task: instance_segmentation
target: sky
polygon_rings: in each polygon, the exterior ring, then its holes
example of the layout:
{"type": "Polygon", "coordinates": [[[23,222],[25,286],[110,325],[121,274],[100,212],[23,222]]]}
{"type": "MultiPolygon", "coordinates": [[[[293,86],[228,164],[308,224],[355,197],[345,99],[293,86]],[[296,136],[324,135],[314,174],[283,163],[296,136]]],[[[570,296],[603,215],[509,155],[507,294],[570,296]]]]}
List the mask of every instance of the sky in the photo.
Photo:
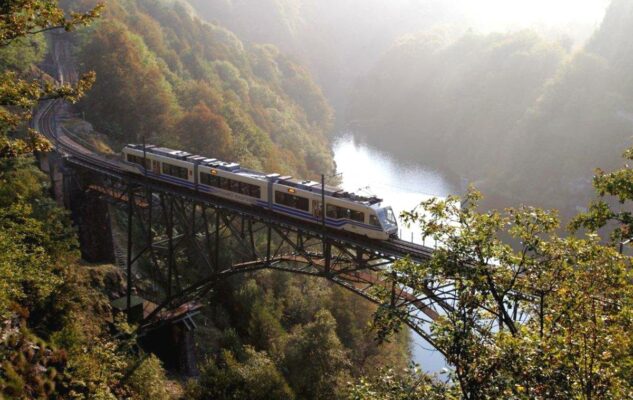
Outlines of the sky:
{"type": "MultiPolygon", "coordinates": [[[[404,29],[403,34],[413,33],[426,30],[425,28],[434,23],[455,32],[461,32],[466,28],[481,33],[516,31],[529,28],[547,36],[557,38],[568,37],[578,46],[582,45],[600,25],[611,0],[370,0],[364,0],[368,2],[367,8],[382,15],[392,15],[385,19],[391,23],[395,20],[404,29]]],[[[358,5],[362,0],[345,0],[342,4],[358,5]]]]}
{"type": "Polygon", "coordinates": [[[463,14],[482,24],[493,27],[511,25],[530,25],[535,24],[552,25],[585,24],[598,25],[602,19],[610,0],[449,0],[457,9],[461,9],[463,14]]]}

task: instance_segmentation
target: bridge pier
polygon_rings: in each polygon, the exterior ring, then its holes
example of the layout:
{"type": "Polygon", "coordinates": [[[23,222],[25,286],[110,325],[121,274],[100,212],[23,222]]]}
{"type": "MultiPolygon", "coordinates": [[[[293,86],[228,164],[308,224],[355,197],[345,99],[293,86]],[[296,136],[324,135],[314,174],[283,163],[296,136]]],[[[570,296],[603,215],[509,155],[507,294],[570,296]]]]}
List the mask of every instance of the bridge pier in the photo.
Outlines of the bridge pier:
{"type": "Polygon", "coordinates": [[[63,185],[64,176],[63,161],[59,155],[55,152],[40,152],[36,154],[40,170],[47,174],[48,174],[50,182],[50,193],[51,195],[59,206],[65,206],[64,199],[64,183],[63,185]]]}
{"type": "Polygon", "coordinates": [[[112,263],[115,261],[110,220],[110,216],[108,210],[108,206],[96,196],[88,194],[82,197],[82,201],[76,206],[77,210],[80,242],[82,251],[82,258],[90,262],[105,262],[112,263]]]}
{"type": "MultiPolygon", "coordinates": [[[[201,306],[192,302],[169,312],[161,313],[151,328],[145,330],[139,337],[138,343],[146,352],[155,354],[169,370],[176,371],[184,376],[191,377],[198,376],[197,361],[194,336],[197,326],[193,318],[198,313],[201,306]]],[[[113,310],[114,314],[126,313],[130,323],[137,323],[143,320],[157,305],[134,294],[130,299],[126,296],[112,301],[113,310]]]]}
{"type": "Polygon", "coordinates": [[[73,222],[77,226],[82,259],[92,263],[115,263],[114,248],[108,203],[91,191],[86,189],[86,183],[91,181],[90,177],[76,175],[79,173],[67,169],[63,175],[63,192],[65,196],[65,207],[70,210],[73,222]]]}
{"type": "Polygon", "coordinates": [[[170,322],[154,330],[149,331],[140,339],[140,343],[144,350],[152,353],[161,359],[165,367],[173,371],[177,371],[185,376],[192,377],[199,375],[196,356],[194,334],[196,326],[192,319],[188,318],[180,321],[170,322]]]}

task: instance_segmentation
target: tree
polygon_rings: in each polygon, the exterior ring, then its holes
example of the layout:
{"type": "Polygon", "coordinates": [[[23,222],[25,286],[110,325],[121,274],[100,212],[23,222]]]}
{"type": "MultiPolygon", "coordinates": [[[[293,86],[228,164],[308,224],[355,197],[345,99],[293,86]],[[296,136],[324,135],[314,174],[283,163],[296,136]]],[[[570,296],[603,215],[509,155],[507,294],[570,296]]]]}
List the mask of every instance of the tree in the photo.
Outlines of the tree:
{"type": "Polygon", "coordinates": [[[139,141],[143,137],[169,141],[173,125],[181,112],[170,84],[165,78],[155,56],[148,49],[141,38],[134,34],[123,24],[116,21],[110,21],[107,25],[103,25],[89,36],[79,55],[85,69],[94,70],[99,77],[90,93],[79,103],[98,130],[108,134],[118,142],[139,141]]]}
{"type": "Polygon", "coordinates": [[[349,362],[345,351],[336,334],[336,322],[330,313],[326,310],[320,310],[315,316],[314,321],[303,326],[295,328],[286,344],[283,364],[288,372],[288,379],[298,396],[308,399],[331,399],[336,397],[343,382],[349,362]]]}
{"type": "Polygon", "coordinates": [[[204,368],[199,382],[190,388],[187,398],[199,400],[227,400],[231,399],[258,400],[289,400],[294,399],[294,394],[273,362],[265,353],[256,351],[250,347],[245,347],[245,358],[242,362],[238,361],[230,351],[223,351],[217,361],[210,360],[204,368]]]}
{"type": "MultiPolygon", "coordinates": [[[[600,198],[591,204],[587,213],[579,214],[570,225],[571,231],[577,231],[582,228],[594,233],[603,228],[608,227],[612,228],[610,235],[612,243],[618,245],[633,239],[633,213],[627,210],[625,204],[633,200],[633,169],[627,164],[624,168],[610,173],[597,168],[594,180],[594,186],[600,198]],[[616,196],[619,206],[613,205],[605,200],[605,196],[616,196]]],[[[623,157],[628,160],[633,160],[633,148],[626,150],[623,157]]]]}
{"type": "MultiPolygon", "coordinates": [[[[75,102],[94,82],[94,74],[90,73],[85,74],[76,85],[61,85],[39,79],[24,79],[19,76],[20,71],[10,67],[24,67],[24,61],[7,63],[5,58],[5,67],[0,74],[0,157],[15,157],[31,153],[38,150],[46,150],[49,146],[48,142],[34,130],[30,129],[26,138],[13,138],[8,136],[30,118],[32,109],[41,101],[46,99],[63,98],[75,102]]],[[[70,31],[81,25],[85,25],[94,20],[102,9],[100,5],[85,13],[71,13],[69,18],[54,0],[7,0],[0,5],[0,48],[6,56],[10,56],[16,45],[25,44],[27,39],[43,32],[58,29],[70,31]]],[[[42,42],[36,37],[37,43],[41,46],[42,42]]]]}
{"type": "Polygon", "coordinates": [[[224,118],[212,112],[210,108],[203,103],[198,103],[193,109],[183,116],[176,126],[176,132],[181,141],[187,148],[202,154],[208,154],[221,159],[223,158],[227,159],[231,157],[232,141],[231,130],[224,118]]]}
{"type": "Polygon", "coordinates": [[[385,369],[379,372],[378,375],[372,378],[362,378],[356,383],[350,386],[347,396],[347,400],[416,400],[420,399],[431,400],[448,400],[457,399],[458,395],[446,385],[436,380],[421,372],[416,368],[409,368],[402,371],[397,371],[393,369],[385,369]]]}
{"type": "MultiPolygon", "coordinates": [[[[567,399],[628,398],[633,394],[632,375],[633,343],[629,333],[633,325],[633,291],[628,260],[611,247],[602,245],[597,235],[561,238],[555,233],[559,226],[556,213],[529,207],[479,213],[476,208],[481,195],[471,190],[461,207],[456,196],[444,200],[432,199],[423,203],[421,208],[403,215],[408,222],[419,224],[423,236],[437,240],[439,246],[429,261],[423,264],[415,264],[407,260],[395,263],[391,272],[384,277],[406,288],[421,300],[428,299],[429,284],[445,287],[432,300],[441,311],[437,320],[419,322],[420,329],[430,343],[445,356],[452,369],[452,382],[460,389],[463,399],[506,398],[567,399]],[[511,245],[500,237],[512,238],[511,245]]],[[[377,316],[376,323],[387,332],[397,329],[400,318],[415,318],[399,309],[388,308],[377,316]]],[[[383,293],[387,305],[389,293],[383,293]]]]}
{"type": "Polygon", "coordinates": [[[74,257],[73,251],[76,247],[75,233],[65,212],[56,207],[45,191],[43,185],[44,175],[25,160],[6,160],[0,164],[0,317],[7,317],[16,305],[29,309],[40,302],[53,292],[62,282],[62,271],[67,260],[74,257]]]}

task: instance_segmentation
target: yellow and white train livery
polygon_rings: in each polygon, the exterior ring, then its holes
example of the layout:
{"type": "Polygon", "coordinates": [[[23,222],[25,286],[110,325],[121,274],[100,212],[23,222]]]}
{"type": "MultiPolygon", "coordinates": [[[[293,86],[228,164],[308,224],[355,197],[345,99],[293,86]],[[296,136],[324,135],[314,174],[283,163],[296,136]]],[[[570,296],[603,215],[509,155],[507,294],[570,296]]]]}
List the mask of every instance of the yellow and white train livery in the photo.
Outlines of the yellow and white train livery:
{"type": "MultiPolygon", "coordinates": [[[[236,163],[225,162],[177,150],[149,145],[130,144],[124,147],[122,154],[128,171],[172,184],[242,203],[269,209],[274,212],[316,224],[322,223],[322,185],[314,181],[294,179],[290,176],[281,176],[275,173],[267,174],[242,168],[236,163]]],[[[384,240],[397,235],[398,228],[396,219],[391,207],[381,205],[382,200],[376,197],[367,197],[343,191],[337,188],[325,186],[326,222],[328,228],[346,231],[376,239],[384,240]]]]}

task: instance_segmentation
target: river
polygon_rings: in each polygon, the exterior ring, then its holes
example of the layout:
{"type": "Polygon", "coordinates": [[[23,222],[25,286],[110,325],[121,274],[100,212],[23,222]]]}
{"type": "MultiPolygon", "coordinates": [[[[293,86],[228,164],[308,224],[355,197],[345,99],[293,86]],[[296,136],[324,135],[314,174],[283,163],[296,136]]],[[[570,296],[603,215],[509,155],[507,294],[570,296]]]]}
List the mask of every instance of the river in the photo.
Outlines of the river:
{"type": "MultiPolygon", "coordinates": [[[[374,194],[383,199],[385,204],[391,205],[395,213],[399,215],[401,211],[411,210],[421,202],[431,197],[445,197],[450,194],[457,193],[457,188],[438,172],[427,168],[422,164],[402,163],[388,154],[364,144],[356,142],[351,134],[345,134],[340,136],[335,140],[333,148],[337,165],[337,171],[342,174],[341,179],[341,185],[345,190],[368,194],[374,194]]],[[[441,354],[434,350],[416,334],[411,332],[412,339],[411,348],[413,361],[420,365],[422,369],[428,372],[438,372],[446,366],[445,361],[441,354]]],[[[420,233],[414,229],[407,229],[400,220],[399,226],[401,227],[400,238],[410,240],[420,243],[421,239],[420,233]]]]}

